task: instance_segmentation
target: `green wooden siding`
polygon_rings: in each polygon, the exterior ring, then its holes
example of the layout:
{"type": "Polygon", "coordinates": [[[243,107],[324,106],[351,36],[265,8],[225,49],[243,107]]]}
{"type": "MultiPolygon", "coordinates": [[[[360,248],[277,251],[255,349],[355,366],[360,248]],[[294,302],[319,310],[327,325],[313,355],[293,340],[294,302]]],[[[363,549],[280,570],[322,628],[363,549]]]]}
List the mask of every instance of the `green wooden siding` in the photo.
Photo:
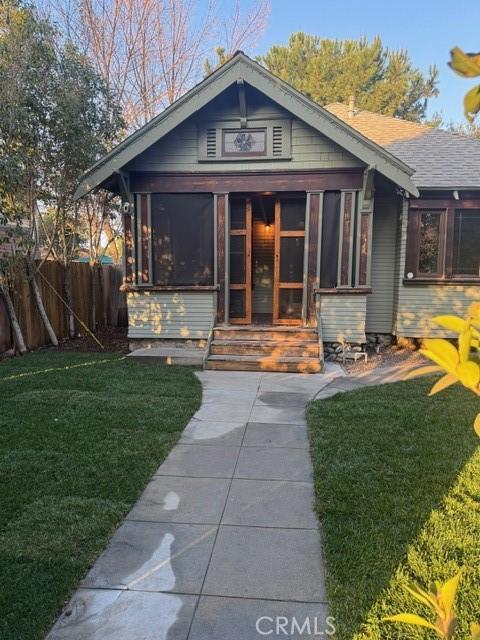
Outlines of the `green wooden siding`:
{"type": "Polygon", "coordinates": [[[342,336],[348,342],[361,344],[366,342],[365,329],[366,305],[366,295],[354,294],[339,294],[337,295],[331,294],[320,296],[320,310],[322,325],[322,336],[324,341],[329,342],[338,342],[342,336]]]}
{"type": "Polygon", "coordinates": [[[190,340],[207,339],[213,318],[215,299],[214,292],[145,292],[128,293],[127,299],[129,319],[128,338],[161,339],[168,338],[190,340]]]}
{"type": "Polygon", "coordinates": [[[395,283],[396,249],[399,212],[398,198],[376,196],[373,219],[372,252],[371,283],[372,293],[367,296],[366,317],[366,333],[392,333],[394,322],[395,283]]]}

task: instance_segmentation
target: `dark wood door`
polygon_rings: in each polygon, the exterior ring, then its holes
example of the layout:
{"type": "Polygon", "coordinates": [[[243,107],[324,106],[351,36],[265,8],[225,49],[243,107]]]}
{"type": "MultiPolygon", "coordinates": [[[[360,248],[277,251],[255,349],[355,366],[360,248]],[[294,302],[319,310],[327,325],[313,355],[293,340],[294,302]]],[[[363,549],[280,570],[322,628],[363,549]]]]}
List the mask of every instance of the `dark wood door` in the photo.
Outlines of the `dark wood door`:
{"type": "Polygon", "coordinates": [[[230,202],[229,263],[229,322],[240,324],[250,324],[252,319],[252,257],[251,253],[252,235],[252,204],[250,198],[232,198],[230,202]]]}
{"type": "Polygon", "coordinates": [[[306,215],[305,198],[299,197],[277,198],[275,208],[275,250],[273,324],[297,325],[302,323],[303,294],[304,286],[305,216],[306,215]]]}

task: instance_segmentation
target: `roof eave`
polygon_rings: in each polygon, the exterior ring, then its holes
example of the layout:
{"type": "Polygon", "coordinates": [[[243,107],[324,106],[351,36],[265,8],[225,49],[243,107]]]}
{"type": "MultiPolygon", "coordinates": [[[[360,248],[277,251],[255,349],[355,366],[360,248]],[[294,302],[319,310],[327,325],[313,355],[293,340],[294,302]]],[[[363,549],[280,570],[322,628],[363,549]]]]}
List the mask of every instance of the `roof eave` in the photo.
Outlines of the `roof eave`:
{"type": "Polygon", "coordinates": [[[243,79],[258,90],[268,95],[281,106],[335,142],[367,165],[375,165],[378,171],[413,195],[418,195],[418,190],[411,180],[414,170],[388,151],[363,136],[347,124],[297,91],[243,54],[239,53],[144,126],[124,140],[86,172],[82,176],[74,197],[78,199],[104,183],[114,172],[119,170],[157,140],[161,138],[221,93],[238,79],[243,79]],[[156,130],[154,141],[149,136],[150,132],[156,130]],[[214,84],[214,91],[210,91],[214,84]]]}

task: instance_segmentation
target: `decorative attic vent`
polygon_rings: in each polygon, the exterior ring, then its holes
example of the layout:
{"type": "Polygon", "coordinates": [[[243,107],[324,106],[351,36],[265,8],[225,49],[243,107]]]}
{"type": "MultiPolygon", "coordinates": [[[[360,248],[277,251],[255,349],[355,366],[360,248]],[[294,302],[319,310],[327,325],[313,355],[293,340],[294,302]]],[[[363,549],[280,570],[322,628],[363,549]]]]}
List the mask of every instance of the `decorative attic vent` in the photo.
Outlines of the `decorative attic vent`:
{"type": "Polygon", "coordinates": [[[291,159],[291,121],[286,119],[260,120],[252,118],[244,128],[240,127],[240,120],[220,120],[197,124],[198,138],[198,162],[239,162],[244,158],[251,162],[257,161],[274,160],[282,161],[291,159]]]}
{"type": "Polygon", "coordinates": [[[283,150],[283,126],[273,126],[273,143],[272,148],[273,156],[282,156],[283,150]]]}
{"type": "Polygon", "coordinates": [[[216,143],[217,135],[217,130],[214,128],[207,129],[206,150],[206,154],[207,158],[215,158],[217,154],[217,147],[216,143]]]}

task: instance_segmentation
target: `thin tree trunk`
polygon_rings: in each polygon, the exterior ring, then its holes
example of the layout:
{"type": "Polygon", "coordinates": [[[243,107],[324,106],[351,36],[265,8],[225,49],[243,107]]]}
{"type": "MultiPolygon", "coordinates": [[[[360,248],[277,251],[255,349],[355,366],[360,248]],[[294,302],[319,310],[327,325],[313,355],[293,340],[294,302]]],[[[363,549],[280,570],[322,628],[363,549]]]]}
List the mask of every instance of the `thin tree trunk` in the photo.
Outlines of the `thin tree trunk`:
{"type": "Polygon", "coordinates": [[[98,298],[97,289],[97,274],[96,267],[95,263],[91,266],[92,286],[92,314],[91,318],[92,322],[92,330],[95,332],[97,328],[97,296],[98,298]]]}
{"type": "Polygon", "coordinates": [[[76,335],[75,330],[75,319],[73,314],[71,310],[73,309],[73,303],[71,291],[71,279],[70,266],[67,262],[64,267],[63,291],[66,303],[67,303],[67,313],[68,333],[70,338],[75,338],[76,335]]]}
{"type": "Polygon", "coordinates": [[[102,318],[103,328],[106,329],[108,325],[108,314],[107,301],[105,293],[105,281],[104,270],[102,264],[97,265],[99,282],[99,300],[101,301],[102,311],[102,318]]]}
{"type": "Polygon", "coordinates": [[[46,330],[50,340],[53,346],[58,347],[58,340],[46,312],[40,292],[38,285],[35,278],[35,268],[30,259],[27,256],[27,268],[29,280],[32,288],[33,294],[38,311],[46,330]]]}
{"type": "Polygon", "coordinates": [[[17,347],[20,354],[23,355],[28,351],[23,336],[15,311],[8,287],[2,282],[0,282],[0,293],[2,294],[6,304],[7,311],[17,347]]]}

